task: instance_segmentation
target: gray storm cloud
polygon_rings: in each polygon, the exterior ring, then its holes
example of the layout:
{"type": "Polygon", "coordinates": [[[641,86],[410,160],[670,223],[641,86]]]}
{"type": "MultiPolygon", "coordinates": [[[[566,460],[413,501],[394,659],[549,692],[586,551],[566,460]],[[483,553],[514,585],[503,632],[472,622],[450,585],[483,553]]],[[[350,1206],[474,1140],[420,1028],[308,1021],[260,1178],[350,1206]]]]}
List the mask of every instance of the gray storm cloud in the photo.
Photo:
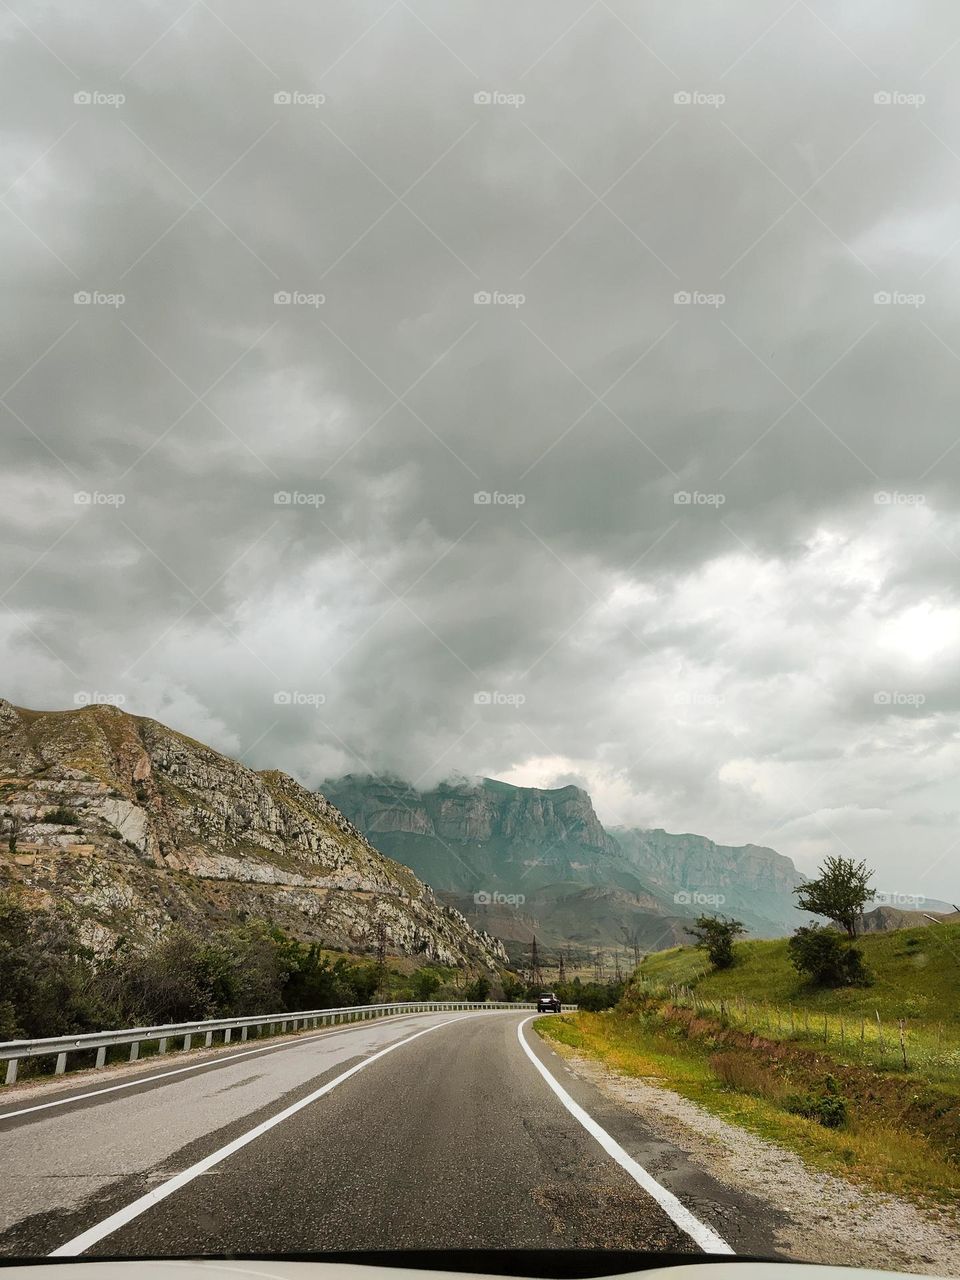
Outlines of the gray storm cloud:
{"type": "Polygon", "coordinates": [[[705,3],[406,3],[87,3],[10,3],[0,22],[6,120],[0,226],[7,269],[2,323],[2,694],[29,707],[108,695],[262,766],[282,766],[312,784],[344,770],[389,769],[427,783],[454,770],[547,785],[576,776],[593,790],[602,818],[772,844],[809,867],[825,851],[852,852],[878,865],[883,886],[947,897],[954,891],[960,621],[956,401],[960,358],[957,300],[960,16],[953,5],[705,3]]]}

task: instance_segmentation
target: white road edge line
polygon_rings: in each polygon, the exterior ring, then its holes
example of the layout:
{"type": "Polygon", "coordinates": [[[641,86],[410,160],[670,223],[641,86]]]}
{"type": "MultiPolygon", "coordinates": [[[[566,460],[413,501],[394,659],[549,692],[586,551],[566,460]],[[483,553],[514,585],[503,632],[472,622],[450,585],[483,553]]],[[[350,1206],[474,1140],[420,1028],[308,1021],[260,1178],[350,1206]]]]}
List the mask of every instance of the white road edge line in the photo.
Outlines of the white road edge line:
{"type": "Polygon", "coordinates": [[[305,1097],[289,1106],[105,1219],[52,1251],[48,1256],[77,1256],[134,1219],[225,1159],[295,1114],[329,1093],[339,1085],[384,1056],[426,1034],[474,1015],[465,1013],[417,1032],[388,1046],[356,1064],[305,1097]]]}
{"type": "Polygon", "coordinates": [[[518,1039],[525,1053],[566,1108],[615,1161],[653,1198],[677,1226],[693,1239],[700,1248],[709,1253],[735,1254],[733,1248],[712,1229],[693,1215],[676,1196],[657,1181],[563,1089],[529,1046],[523,1034],[523,1029],[537,1014],[520,1022],[517,1029],[518,1039]]]}
{"type": "MultiPolygon", "coordinates": [[[[189,1065],[150,1075],[135,1076],[118,1084],[102,1087],[80,1094],[73,1094],[8,1112],[0,1112],[0,1123],[8,1119],[134,1087],[260,1054],[287,1049],[357,1029],[360,1023],[332,1025],[322,1032],[307,1036],[290,1033],[295,1039],[283,1039],[282,1034],[275,1041],[232,1054],[214,1055],[189,1065]]],[[[413,1017],[428,1016],[427,1013],[406,1013],[375,1020],[374,1024],[397,1023],[413,1017]]],[[[202,1052],[202,1047],[195,1051],[202,1052]]]]}

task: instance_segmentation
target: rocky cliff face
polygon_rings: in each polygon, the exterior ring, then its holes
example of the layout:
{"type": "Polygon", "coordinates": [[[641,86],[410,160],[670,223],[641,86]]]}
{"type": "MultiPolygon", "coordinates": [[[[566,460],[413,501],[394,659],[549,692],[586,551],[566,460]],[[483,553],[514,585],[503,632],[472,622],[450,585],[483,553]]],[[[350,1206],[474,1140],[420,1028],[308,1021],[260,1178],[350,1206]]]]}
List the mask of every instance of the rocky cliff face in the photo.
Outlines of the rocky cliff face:
{"type": "Polygon", "coordinates": [[[588,794],[574,785],[554,790],[517,787],[490,779],[442,784],[431,792],[419,792],[398,779],[349,776],[325,783],[325,791],[359,828],[436,887],[459,892],[530,892],[540,886],[569,880],[594,885],[614,884],[643,892],[646,887],[625,861],[618,846],[601,825],[588,794]]]}
{"type": "Polygon", "coordinates": [[[661,830],[604,830],[587,792],[572,786],[554,790],[515,787],[494,780],[448,783],[423,794],[399,779],[350,776],[325,784],[325,792],[369,836],[394,857],[407,864],[475,922],[506,940],[516,951],[536,934],[542,942],[582,947],[622,945],[629,936],[646,950],[690,940],[685,927],[701,912],[722,912],[740,917],[754,933],[773,937],[797,926],[792,887],[801,879],[790,859],[761,846],[727,847],[697,835],[674,835],[661,830]]]}
{"type": "Polygon", "coordinates": [[[716,910],[743,920],[756,932],[770,936],[795,929],[803,920],[795,908],[794,886],[804,880],[790,859],[770,848],[750,844],[743,846],[724,846],[696,834],[672,834],[661,829],[614,828],[612,832],[629,861],[653,885],[671,897],[686,896],[685,904],[704,910],[716,910]]]}
{"type": "Polygon", "coordinates": [[[477,927],[503,938],[512,957],[522,959],[534,935],[547,948],[563,946],[587,957],[595,947],[623,947],[628,935],[646,950],[670,945],[684,938],[682,920],[690,915],[648,884],[599,822],[588,793],[574,786],[551,790],[516,787],[490,779],[445,783],[423,794],[399,779],[350,776],[325,784],[325,792],[380,847],[413,869],[477,927]]]}
{"type": "Polygon", "coordinates": [[[10,852],[6,835],[0,848],[0,878],[20,882],[40,905],[53,899],[70,902],[80,916],[87,940],[98,949],[118,935],[155,936],[174,919],[195,927],[252,914],[277,924],[295,936],[349,952],[370,949],[379,923],[385,923],[389,950],[449,964],[492,967],[507,960],[500,942],[474,931],[461,914],[441,902],[409,870],[381,854],[334,805],[278,771],[258,773],[154,721],[132,716],[111,706],[92,706],[69,712],[31,712],[0,700],[0,829],[17,828],[16,850],[10,852]]]}

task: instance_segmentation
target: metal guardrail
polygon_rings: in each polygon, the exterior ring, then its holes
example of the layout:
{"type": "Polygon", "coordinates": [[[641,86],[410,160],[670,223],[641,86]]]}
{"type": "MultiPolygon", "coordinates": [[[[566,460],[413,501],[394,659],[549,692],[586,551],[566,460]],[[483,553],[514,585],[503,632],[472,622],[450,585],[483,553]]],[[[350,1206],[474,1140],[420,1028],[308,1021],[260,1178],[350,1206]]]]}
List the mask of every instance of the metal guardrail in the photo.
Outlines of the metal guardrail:
{"type": "Polygon", "coordinates": [[[54,1074],[63,1074],[66,1070],[68,1053],[96,1049],[95,1068],[105,1067],[107,1048],[118,1045],[130,1045],[129,1062],[138,1061],[141,1043],[158,1042],[158,1054],[167,1053],[170,1040],[182,1040],[180,1052],[191,1050],[194,1037],[203,1036],[203,1047],[211,1047],[215,1033],[223,1032],[223,1043],[230,1043],[234,1031],[240,1030],[240,1042],[246,1042],[252,1029],[258,1036],[266,1026],[268,1037],[279,1027],[281,1033],[347,1023],[406,1013],[483,1009],[490,1010],[537,1010],[534,1003],[423,1001],[359,1006],[218,1019],[187,1023],[152,1026],[31,1040],[17,1040],[0,1043],[0,1062],[6,1061],[5,1085],[16,1082],[19,1060],[27,1058],[56,1056],[54,1074]]]}

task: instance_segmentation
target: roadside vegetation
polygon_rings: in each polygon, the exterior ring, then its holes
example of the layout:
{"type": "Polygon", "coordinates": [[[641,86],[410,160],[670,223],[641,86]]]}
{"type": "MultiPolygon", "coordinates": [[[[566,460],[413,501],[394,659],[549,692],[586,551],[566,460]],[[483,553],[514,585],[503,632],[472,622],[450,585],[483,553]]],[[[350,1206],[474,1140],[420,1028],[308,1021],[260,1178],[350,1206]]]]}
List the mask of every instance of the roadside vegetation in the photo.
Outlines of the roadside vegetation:
{"type": "MultiPolygon", "coordinates": [[[[259,919],[201,934],[174,927],[146,946],[121,938],[108,953],[98,955],[82,944],[76,917],[68,909],[37,911],[15,890],[0,893],[0,1039],[39,1038],[135,1025],[156,1025],[216,1018],[413,1000],[528,1001],[539,993],[513,973],[471,975],[458,968],[388,957],[382,967],[374,959],[328,950],[318,944],[301,942],[259,919]]],[[[623,984],[582,983],[578,978],[557,988],[564,1002],[595,1010],[611,1007],[623,996],[623,984]]]]}
{"type": "Polygon", "coordinates": [[[788,940],[734,942],[730,962],[711,963],[709,929],[700,944],[647,955],[613,1011],[538,1022],[540,1032],[627,1075],[662,1084],[732,1122],[795,1151],[812,1165],[885,1190],[956,1203],[960,1176],[960,922],[861,936],[810,922],[788,940]]]}
{"type": "Polygon", "coordinates": [[[121,938],[109,953],[98,956],[82,944],[74,916],[67,910],[42,911],[31,909],[16,891],[0,894],[0,1040],[53,1036],[134,1025],[153,1025],[248,1014],[342,1007],[397,1000],[488,999],[493,985],[484,974],[472,978],[456,968],[434,965],[413,968],[390,957],[382,968],[373,960],[343,954],[298,941],[259,919],[201,934],[175,928],[145,947],[121,938]]]}
{"type": "Polygon", "coordinates": [[[542,991],[552,991],[558,996],[563,1006],[576,1005],[580,1010],[597,1011],[614,1007],[622,997],[626,988],[624,981],[599,982],[595,981],[584,982],[579,976],[563,982],[552,982],[546,979],[540,985],[525,981],[515,974],[505,974],[503,981],[503,998],[508,1001],[535,1002],[542,991]]]}

